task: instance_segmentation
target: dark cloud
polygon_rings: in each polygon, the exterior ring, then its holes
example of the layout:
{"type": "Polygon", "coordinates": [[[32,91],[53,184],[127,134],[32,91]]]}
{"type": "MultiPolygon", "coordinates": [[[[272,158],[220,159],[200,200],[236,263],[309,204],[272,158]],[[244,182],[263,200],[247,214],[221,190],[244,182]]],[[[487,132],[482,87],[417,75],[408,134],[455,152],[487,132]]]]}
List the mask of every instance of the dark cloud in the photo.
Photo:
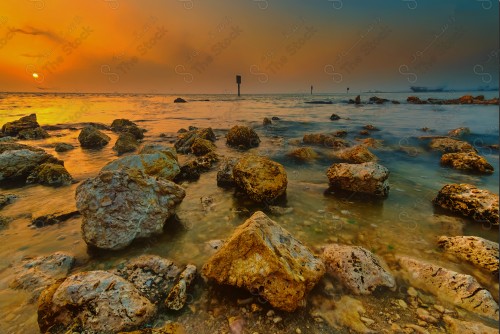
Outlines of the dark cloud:
{"type": "Polygon", "coordinates": [[[61,43],[65,42],[65,39],[53,32],[48,30],[44,30],[27,26],[29,27],[21,28],[11,28],[10,31],[14,33],[18,33],[27,35],[40,36],[45,37],[57,43],[61,43]]]}

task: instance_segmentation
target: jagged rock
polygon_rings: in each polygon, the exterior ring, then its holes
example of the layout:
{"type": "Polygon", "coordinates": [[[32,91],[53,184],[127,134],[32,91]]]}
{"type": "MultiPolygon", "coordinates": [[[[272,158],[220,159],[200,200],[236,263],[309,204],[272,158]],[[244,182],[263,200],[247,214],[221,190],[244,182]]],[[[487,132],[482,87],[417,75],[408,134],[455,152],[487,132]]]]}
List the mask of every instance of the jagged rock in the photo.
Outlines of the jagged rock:
{"type": "Polygon", "coordinates": [[[389,185],[388,181],[389,173],[388,169],[371,161],[366,163],[358,164],[335,163],[328,169],[327,174],[330,185],[333,189],[341,189],[339,190],[363,193],[379,197],[384,197],[388,195],[389,191],[389,185]]]}
{"type": "Polygon", "coordinates": [[[443,155],[441,159],[441,164],[444,166],[449,166],[455,169],[471,171],[480,173],[491,174],[494,172],[493,166],[483,157],[473,152],[467,152],[465,153],[448,153],[443,155]]]}
{"type": "Polygon", "coordinates": [[[246,155],[239,160],[233,169],[233,177],[236,184],[240,188],[253,200],[257,202],[264,202],[269,203],[286,193],[287,183],[287,175],[284,166],[265,157],[253,155],[246,155]]]}
{"type": "Polygon", "coordinates": [[[18,139],[29,140],[44,139],[50,137],[50,135],[43,128],[39,127],[38,128],[21,130],[18,134],[18,139]]]}
{"type": "Polygon", "coordinates": [[[328,273],[336,278],[345,286],[355,294],[371,294],[378,286],[385,286],[391,288],[395,288],[395,280],[391,273],[385,269],[380,260],[373,254],[362,247],[358,247],[334,244],[327,246],[324,250],[322,257],[328,273]]]}
{"type": "Polygon", "coordinates": [[[191,130],[187,132],[181,133],[178,135],[178,139],[174,145],[177,152],[182,153],[192,153],[191,147],[197,138],[204,139],[213,142],[216,140],[216,136],[211,128],[205,128],[203,129],[199,129],[191,130]]]}
{"type": "Polygon", "coordinates": [[[124,248],[137,238],[143,238],[162,233],[165,222],[174,213],[174,207],[184,199],[185,193],[184,189],[174,183],[161,178],[156,179],[145,174],[141,171],[136,169],[129,170],[101,171],[97,177],[89,179],[80,184],[76,191],[76,205],[83,217],[82,222],[82,236],[86,243],[98,248],[115,250],[124,248]]]}
{"type": "Polygon", "coordinates": [[[117,334],[187,334],[187,333],[182,325],[178,323],[169,322],[167,324],[160,328],[147,328],[130,332],[121,332],[117,334]]]}
{"type": "Polygon", "coordinates": [[[337,158],[348,162],[357,164],[367,162],[376,161],[377,157],[372,153],[363,145],[358,145],[351,148],[347,148],[336,152],[334,155],[337,158]]]}
{"type": "Polygon", "coordinates": [[[470,134],[470,129],[467,127],[462,127],[460,128],[454,129],[449,131],[448,134],[448,136],[453,137],[460,137],[465,136],[470,134]]]}
{"type": "Polygon", "coordinates": [[[186,163],[180,168],[180,172],[175,179],[176,182],[189,181],[194,181],[199,179],[202,173],[209,171],[212,167],[215,162],[219,161],[219,158],[217,154],[213,152],[197,158],[186,163]]]}
{"type": "Polygon", "coordinates": [[[445,252],[453,255],[459,259],[471,263],[477,267],[492,273],[494,276],[498,276],[499,270],[499,244],[476,236],[461,236],[453,237],[441,236],[438,241],[439,246],[444,249],[445,252]]]}
{"type": "Polygon", "coordinates": [[[472,322],[455,319],[447,315],[446,314],[443,318],[444,321],[449,334],[498,334],[498,328],[489,327],[481,323],[477,322],[472,322]]]}
{"type": "Polygon", "coordinates": [[[308,147],[304,147],[296,149],[295,149],[289,153],[287,155],[297,161],[302,162],[309,162],[313,161],[318,158],[318,154],[312,149],[308,147]]]}
{"type": "Polygon", "coordinates": [[[188,295],[187,294],[187,290],[192,283],[195,277],[197,269],[194,265],[187,265],[183,272],[179,276],[175,284],[170,291],[165,301],[165,306],[169,309],[177,311],[182,309],[186,303],[188,295]]]}
{"type": "Polygon", "coordinates": [[[59,212],[51,214],[49,214],[37,217],[33,219],[32,220],[32,225],[38,228],[40,228],[52,225],[58,224],[81,214],[77,211],[71,211],[69,212],[59,212]]]}
{"type": "Polygon", "coordinates": [[[122,155],[122,154],[135,151],[139,147],[139,143],[137,141],[135,136],[129,133],[121,133],[115,144],[113,148],[118,154],[118,155],[122,155]]]}
{"type": "Polygon", "coordinates": [[[57,152],[66,152],[74,149],[75,147],[73,145],[66,143],[58,143],[57,145],[56,143],[55,150],[57,152]]]}
{"type": "Polygon", "coordinates": [[[111,130],[114,132],[119,133],[127,133],[132,135],[135,139],[139,140],[144,138],[144,134],[145,130],[138,127],[137,124],[129,120],[125,119],[117,119],[112,122],[111,126],[111,130]]]}
{"type": "Polygon", "coordinates": [[[498,195],[492,193],[486,190],[482,190],[472,185],[466,184],[448,184],[443,187],[433,201],[434,204],[448,210],[470,217],[479,222],[487,222],[493,225],[499,226],[499,199],[498,195]]]}
{"type": "Polygon", "coordinates": [[[38,323],[42,333],[65,333],[69,329],[71,333],[77,330],[92,333],[114,333],[139,327],[147,322],[154,316],[156,309],[154,305],[150,303],[148,299],[142,296],[133,284],[118,276],[105,271],[90,271],[75,274],[51,286],[42,292],[38,304],[38,323]]]}
{"type": "Polygon", "coordinates": [[[489,292],[478,283],[472,276],[458,273],[443,267],[411,258],[402,256],[396,258],[401,268],[401,274],[412,286],[436,295],[440,300],[451,303],[462,308],[482,316],[483,316],[499,321],[499,309],[497,304],[489,292]]]}
{"type": "Polygon", "coordinates": [[[49,186],[59,186],[70,185],[73,180],[70,174],[63,165],[51,163],[43,163],[34,169],[32,173],[26,178],[26,183],[30,184],[34,184],[36,183],[49,186]]]}
{"type": "Polygon", "coordinates": [[[18,197],[17,195],[11,194],[0,194],[0,209],[1,209],[7,205],[13,203],[18,197]]]}
{"type": "Polygon", "coordinates": [[[217,185],[220,187],[225,188],[229,188],[235,186],[236,184],[233,177],[233,169],[236,164],[238,160],[239,159],[233,158],[228,158],[224,159],[219,168],[217,175],[217,185]]]}
{"type": "Polygon", "coordinates": [[[341,149],[350,146],[345,140],[335,137],[331,135],[319,134],[306,134],[303,138],[303,143],[305,144],[318,145],[336,149],[341,149]]]}
{"type": "Polygon", "coordinates": [[[477,150],[471,145],[467,142],[449,138],[436,138],[431,141],[430,145],[431,149],[440,151],[446,153],[457,153],[472,152],[477,153],[477,150]]]}
{"type": "Polygon", "coordinates": [[[53,284],[59,279],[67,276],[75,261],[75,258],[69,254],[61,252],[57,252],[47,256],[43,256],[32,258],[26,258],[21,261],[21,263],[14,266],[14,272],[15,278],[10,284],[10,288],[26,290],[31,293],[34,300],[36,300],[43,289],[53,284]]]}
{"type": "Polygon", "coordinates": [[[37,121],[36,113],[31,115],[22,117],[18,120],[11,122],[5,123],[2,127],[2,133],[6,136],[10,136],[14,137],[18,135],[21,131],[26,130],[32,130],[40,127],[37,121]]]}
{"type": "Polygon", "coordinates": [[[332,114],[330,117],[331,122],[332,121],[336,121],[341,119],[341,117],[336,114],[332,114]]]}
{"type": "Polygon", "coordinates": [[[216,146],[210,141],[205,139],[200,138],[196,138],[193,143],[191,147],[191,152],[197,156],[202,156],[207,154],[216,150],[216,146]]]}
{"type": "Polygon", "coordinates": [[[78,137],[81,147],[86,148],[101,148],[107,145],[111,138],[100,131],[96,128],[92,126],[87,126],[83,128],[78,137]]]}
{"type": "Polygon", "coordinates": [[[174,103],[186,103],[187,101],[182,98],[178,97],[180,98],[176,98],[174,101],[174,103]]]}
{"type": "Polygon", "coordinates": [[[256,132],[252,128],[245,126],[233,126],[229,131],[226,137],[228,146],[241,148],[245,149],[249,149],[254,147],[258,147],[260,143],[260,139],[256,132]]]}
{"type": "Polygon", "coordinates": [[[271,119],[270,119],[266,117],[263,119],[263,126],[273,125],[272,124],[272,123],[271,119]]]}
{"type": "Polygon", "coordinates": [[[212,256],[203,268],[203,274],[207,277],[215,280],[220,284],[225,284],[245,288],[259,294],[270,302],[273,307],[291,312],[304,302],[306,295],[314,286],[324,274],[325,269],[322,261],[313,255],[310,250],[297,240],[288,232],[261,212],[256,212],[251,218],[237,228],[216,254],[212,256]]]}

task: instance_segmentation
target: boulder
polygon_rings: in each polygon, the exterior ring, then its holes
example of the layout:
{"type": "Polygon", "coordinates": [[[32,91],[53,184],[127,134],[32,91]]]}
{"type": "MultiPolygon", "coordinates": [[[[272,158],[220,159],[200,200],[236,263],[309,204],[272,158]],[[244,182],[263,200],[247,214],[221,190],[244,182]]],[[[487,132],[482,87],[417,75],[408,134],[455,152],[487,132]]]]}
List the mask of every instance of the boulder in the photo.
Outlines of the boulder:
{"type": "Polygon", "coordinates": [[[263,119],[263,126],[273,125],[272,124],[272,123],[271,119],[270,119],[266,117],[263,119]]]}
{"type": "Polygon", "coordinates": [[[220,160],[217,154],[212,152],[205,155],[189,161],[184,164],[180,169],[180,173],[176,176],[175,180],[176,182],[189,181],[195,181],[199,179],[202,173],[209,171],[212,168],[213,164],[220,160]]]}
{"type": "Polygon", "coordinates": [[[433,200],[433,204],[443,208],[465,216],[470,217],[479,222],[487,222],[492,225],[499,225],[499,196],[486,190],[482,190],[472,185],[466,184],[449,184],[444,186],[433,200]]]}
{"type": "Polygon", "coordinates": [[[67,329],[71,333],[75,331],[93,333],[116,333],[120,331],[135,329],[147,323],[155,314],[156,308],[148,299],[142,296],[133,284],[114,274],[104,271],[91,271],[75,274],[51,286],[42,292],[38,304],[38,324],[42,333],[66,333],[67,329]]]}
{"type": "Polygon", "coordinates": [[[336,152],[334,156],[339,159],[347,162],[356,164],[374,161],[378,158],[372,153],[363,145],[358,145],[351,148],[347,148],[336,152]]]}
{"type": "Polygon", "coordinates": [[[18,134],[18,139],[27,140],[31,140],[44,139],[50,137],[50,135],[43,128],[39,127],[38,128],[21,130],[18,134]]]}
{"type": "Polygon", "coordinates": [[[57,187],[58,186],[63,186],[72,184],[73,178],[63,165],[52,163],[43,163],[34,169],[30,175],[26,178],[26,183],[31,184],[36,184],[36,183],[44,185],[57,187]]]}
{"type": "Polygon", "coordinates": [[[438,245],[448,254],[451,254],[461,260],[471,263],[477,267],[486,271],[490,272],[493,276],[497,277],[499,273],[499,244],[476,236],[459,236],[453,237],[441,236],[438,241],[438,245]]]}
{"type": "Polygon", "coordinates": [[[174,101],[174,103],[186,103],[187,101],[182,98],[178,97],[180,98],[176,98],[174,101]]]}
{"type": "Polygon", "coordinates": [[[122,155],[122,154],[135,151],[139,147],[139,143],[137,141],[135,136],[129,133],[121,133],[115,144],[113,148],[118,154],[118,155],[122,155]]]}
{"type": "Polygon", "coordinates": [[[37,121],[36,113],[31,115],[22,117],[18,120],[11,122],[5,123],[2,127],[2,131],[3,135],[15,137],[23,130],[30,130],[35,129],[40,127],[37,121]]]}
{"type": "Polygon", "coordinates": [[[14,202],[18,197],[17,195],[11,194],[0,194],[0,209],[1,209],[7,205],[8,205],[14,202]]]}
{"type": "Polygon", "coordinates": [[[208,140],[215,143],[216,138],[215,134],[211,128],[205,128],[203,129],[197,129],[191,130],[187,132],[179,133],[178,139],[174,145],[177,152],[182,153],[192,153],[191,147],[197,138],[208,140]]]}
{"type": "Polygon", "coordinates": [[[66,143],[57,143],[55,146],[55,151],[58,152],[66,152],[74,149],[75,147],[73,145],[66,143]]]}
{"type": "Polygon", "coordinates": [[[388,181],[389,173],[388,169],[380,165],[372,162],[357,164],[335,163],[328,169],[327,174],[330,185],[333,189],[337,189],[345,191],[356,192],[367,194],[379,197],[384,197],[388,195],[389,191],[389,185],[388,181]]]}
{"type": "Polygon", "coordinates": [[[478,322],[472,322],[455,319],[447,315],[446,314],[443,318],[444,321],[449,334],[498,334],[498,328],[490,327],[478,322]]]}
{"type": "Polygon", "coordinates": [[[144,134],[145,130],[138,127],[137,124],[129,120],[125,119],[117,119],[112,122],[111,126],[111,130],[114,132],[119,133],[128,133],[132,135],[135,139],[139,140],[144,138],[144,134]]]}
{"type": "Polygon", "coordinates": [[[229,131],[226,137],[228,145],[234,147],[245,149],[249,149],[254,147],[258,147],[260,143],[260,139],[256,132],[252,128],[245,126],[233,126],[229,131]]]}
{"type": "Polygon", "coordinates": [[[449,138],[436,138],[431,141],[430,145],[431,149],[440,151],[446,153],[457,153],[472,152],[477,153],[477,150],[471,145],[467,142],[449,138]]]}
{"type": "Polygon", "coordinates": [[[349,144],[344,140],[337,137],[331,135],[319,134],[306,134],[303,138],[303,143],[306,144],[323,146],[336,149],[341,149],[349,146],[349,144]]]}
{"type": "Polygon", "coordinates": [[[441,159],[441,165],[445,166],[449,166],[455,169],[459,170],[463,170],[475,172],[479,173],[492,174],[494,171],[494,167],[483,157],[473,152],[466,152],[464,153],[448,153],[443,155],[441,159]]]}
{"type": "Polygon", "coordinates": [[[83,128],[78,137],[78,139],[82,148],[101,148],[107,145],[111,138],[100,131],[96,128],[92,126],[87,126],[83,128]]]}
{"type": "Polygon", "coordinates": [[[460,128],[454,129],[449,131],[448,134],[448,136],[453,137],[460,137],[465,136],[470,134],[470,129],[467,127],[462,127],[460,128]]]}
{"type": "Polygon", "coordinates": [[[253,155],[246,155],[239,160],[233,169],[233,177],[237,186],[243,190],[251,199],[257,202],[262,202],[269,203],[286,193],[287,183],[287,175],[284,166],[265,157],[253,155]]]}
{"type": "Polygon", "coordinates": [[[303,148],[299,148],[295,149],[287,154],[288,156],[297,161],[302,162],[311,162],[318,158],[318,154],[312,149],[308,147],[301,147],[303,148]]]}
{"type": "Polygon", "coordinates": [[[331,122],[332,121],[336,121],[341,119],[341,117],[336,114],[332,114],[330,117],[331,122]]]}
{"type": "Polygon", "coordinates": [[[409,282],[412,286],[436,295],[439,300],[453,304],[476,314],[490,318],[497,321],[499,320],[499,308],[489,291],[482,287],[472,276],[459,273],[437,265],[418,260],[408,257],[396,257],[401,269],[401,276],[409,282]]]}
{"type": "Polygon", "coordinates": [[[338,279],[341,283],[355,294],[360,295],[364,295],[371,294],[378,286],[385,286],[391,288],[395,287],[395,280],[391,273],[385,269],[386,265],[378,258],[373,254],[364,248],[352,246],[333,244],[335,245],[328,245],[324,250],[322,257],[326,267],[327,273],[338,279]]]}
{"type": "Polygon", "coordinates": [[[97,248],[117,250],[126,247],[136,238],[144,238],[156,234],[161,234],[167,219],[173,214],[175,206],[182,201],[185,196],[184,189],[172,182],[161,178],[156,179],[136,169],[129,170],[101,171],[97,177],[89,179],[80,184],[76,190],[76,205],[83,217],[82,222],[82,236],[86,243],[97,248]]]}
{"type": "Polygon", "coordinates": [[[233,169],[236,164],[238,160],[239,159],[233,158],[225,158],[222,162],[217,173],[217,184],[219,187],[226,188],[234,187],[236,184],[233,177],[233,169]]]}
{"type": "Polygon", "coordinates": [[[231,236],[224,244],[208,261],[203,268],[203,274],[221,284],[247,288],[252,292],[257,293],[270,302],[273,307],[286,311],[292,312],[305,302],[306,295],[322,277],[325,271],[324,265],[321,260],[313,255],[311,251],[284,229],[261,212],[257,212],[235,230],[231,236]]]}
{"type": "Polygon", "coordinates": [[[210,141],[205,139],[200,138],[196,138],[193,143],[191,147],[191,152],[197,156],[202,156],[207,154],[216,150],[216,146],[210,141]]]}

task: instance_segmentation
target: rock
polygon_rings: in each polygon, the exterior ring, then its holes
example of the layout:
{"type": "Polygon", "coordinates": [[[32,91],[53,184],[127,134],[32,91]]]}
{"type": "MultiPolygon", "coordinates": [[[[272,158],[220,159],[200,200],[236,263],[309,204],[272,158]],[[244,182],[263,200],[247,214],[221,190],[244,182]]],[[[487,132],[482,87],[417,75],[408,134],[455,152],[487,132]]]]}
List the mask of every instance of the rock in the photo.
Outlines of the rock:
{"type": "Polygon", "coordinates": [[[217,186],[224,188],[229,188],[235,186],[236,184],[233,177],[233,169],[236,164],[238,160],[239,159],[233,158],[227,158],[222,161],[222,162],[217,173],[217,186]]]}
{"type": "Polygon", "coordinates": [[[380,104],[384,104],[385,102],[389,102],[390,100],[382,98],[380,98],[376,96],[372,97],[369,100],[370,103],[380,104]]]}
{"type": "Polygon", "coordinates": [[[197,138],[208,140],[212,142],[216,141],[216,137],[211,128],[205,128],[203,129],[199,129],[191,130],[187,132],[181,133],[178,135],[178,139],[174,145],[177,152],[182,153],[192,153],[191,147],[197,138]]]}
{"type": "Polygon", "coordinates": [[[358,133],[361,135],[366,136],[370,135],[370,132],[367,130],[363,130],[358,133]]]}
{"type": "Polygon", "coordinates": [[[325,269],[321,260],[314,256],[308,248],[298,241],[288,232],[261,212],[257,212],[235,230],[232,235],[216,254],[212,256],[203,268],[203,274],[207,277],[215,280],[220,284],[242,287],[259,294],[271,303],[273,307],[286,311],[292,312],[303,303],[306,295],[314,286],[324,274],[325,269]]]}
{"type": "Polygon", "coordinates": [[[32,173],[26,178],[26,183],[30,184],[34,184],[36,183],[49,186],[63,186],[72,184],[72,177],[63,165],[51,163],[43,163],[34,169],[32,173]]]}
{"type": "Polygon", "coordinates": [[[266,117],[263,119],[263,126],[273,125],[272,124],[272,123],[271,119],[270,119],[266,117]]]}
{"type": "Polygon", "coordinates": [[[472,104],[474,99],[473,96],[469,95],[465,95],[459,98],[460,105],[461,104],[472,104]]]}
{"type": "Polygon", "coordinates": [[[396,100],[392,100],[392,102],[391,100],[392,104],[398,105],[401,104],[400,102],[396,100]]]}
{"type": "Polygon", "coordinates": [[[18,139],[27,140],[31,140],[44,139],[50,137],[50,135],[43,128],[39,127],[32,129],[27,129],[21,130],[18,134],[18,139]]]}
{"type": "Polygon", "coordinates": [[[490,272],[493,276],[497,277],[499,273],[499,244],[476,236],[465,236],[451,237],[441,236],[438,241],[439,246],[444,249],[445,252],[453,255],[459,259],[471,263],[479,268],[490,272]]]}
{"type": "Polygon", "coordinates": [[[459,170],[463,170],[476,172],[480,173],[491,174],[494,172],[493,166],[483,157],[473,152],[467,152],[465,153],[448,153],[443,155],[441,159],[441,164],[444,166],[449,166],[455,169],[459,170]]]}
{"type": "Polygon", "coordinates": [[[233,169],[233,177],[236,184],[240,188],[254,201],[259,202],[271,203],[276,199],[286,193],[287,183],[287,175],[284,167],[280,164],[271,160],[266,157],[251,155],[246,155],[239,160],[233,169]]]}
{"type": "Polygon", "coordinates": [[[147,322],[154,316],[156,309],[145,297],[141,296],[133,284],[118,276],[105,271],[90,271],[75,274],[65,279],[62,283],[56,284],[43,291],[38,303],[38,321],[41,332],[65,332],[84,331],[90,333],[114,333],[139,327],[147,322]]]}
{"type": "Polygon", "coordinates": [[[129,133],[121,133],[115,144],[113,148],[118,154],[118,155],[122,155],[122,154],[135,151],[139,146],[139,144],[136,139],[135,136],[129,133]]]}
{"type": "Polygon", "coordinates": [[[1,209],[7,205],[8,205],[14,202],[18,197],[17,195],[11,194],[0,194],[0,209],[1,209]]]}
{"type": "Polygon", "coordinates": [[[202,173],[209,171],[212,167],[215,162],[219,161],[219,158],[217,154],[213,152],[197,158],[186,163],[180,168],[180,172],[175,179],[175,182],[190,181],[195,181],[199,179],[202,173]]]}
{"type": "Polygon", "coordinates": [[[75,261],[75,258],[69,254],[61,252],[57,252],[47,256],[43,256],[32,258],[26,258],[22,260],[20,264],[14,265],[14,273],[15,277],[10,284],[10,288],[26,290],[31,293],[34,300],[36,300],[43,289],[53,284],[59,279],[67,276],[75,261]]]}
{"type": "Polygon", "coordinates": [[[371,131],[379,131],[379,129],[374,126],[370,124],[369,124],[367,126],[366,124],[363,128],[366,130],[371,131]]]}
{"type": "Polygon", "coordinates": [[[274,121],[278,121],[281,119],[279,117],[275,116],[273,116],[272,119],[274,121]]]}
{"type": "Polygon", "coordinates": [[[430,147],[434,150],[438,150],[445,153],[459,153],[472,152],[477,153],[477,150],[473,146],[466,142],[454,139],[448,138],[436,138],[431,141],[430,147]]]}
{"type": "Polygon", "coordinates": [[[97,248],[117,250],[126,247],[136,238],[143,238],[162,233],[165,222],[174,213],[174,207],[184,199],[185,193],[184,189],[172,182],[161,178],[156,179],[145,174],[141,171],[136,169],[129,170],[101,171],[97,177],[89,179],[80,184],[76,190],[76,205],[83,217],[82,222],[82,236],[86,243],[97,248]]]}
{"type": "Polygon", "coordinates": [[[8,226],[12,219],[8,217],[0,216],[0,230],[2,230],[8,227],[8,226]]]}
{"type": "Polygon", "coordinates": [[[407,102],[411,104],[427,104],[427,101],[423,101],[419,98],[414,96],[411,96],[407,98],[407,102]]]}
{"type": "Polygon", "coordinates": [[[332,114],[330,117],[331,122],[332,121],[336,121],[341,119],[341,117],[336,114],[332,114]]]}
{"type": "Polygon", "coordinates": [[[328,169],[327,174],[330,185],[333,189],[339,189],[345,191],[357,192],[371,195],[379,197],[384,197],[388,195],[389,191],[389,185],[388,181],[389,173],[388,169],[371,161],[366,163],[358,164],[335,163],[328,169]]]}
{"type": "Polygon", "coordinates": [[[138,127],[137,124],[129,120],[125,119],[117,119],[112,122],[111,126],[111,130],[114,132],[119,133],[128,133],[132,135],[135,139],[139,140],[144,138],[144,134],[145,130],[138,127]]]}
{"type": "Polygon", "coordinates": [[[465,136],[470,134],[470,129],[467,127],[463,127],[452,130],[451,129],[448,133],[448,136],[453,137],[460,137],[465,136]]]}
{"type": "Polygon", "coordinates": [[[15,137],[23,130],[32,130],[40,127],[37,121],[36,113],[31,115],[22,117],[18,120],[11,122],[5,123],[2,127],[2,131],[3,135],[15,137]]]}
{"type": "Polygon", "coordinates": [[[359,94],[358,96],[356,96],[355,100],[354,100],[357,105],[361,104],[361,99],[359,94]]]}
{"type": "Polygon", "coordinates": [[[338,149],[349,147],[349,144],[344,140],[331,135],[319,134],[306,134],[303,138],[303,143],[306,144],[319,145],[331,148],[338,149]]]}
{"type": "Polygon", "coordinates": [[[457,306],[482,316],[483,316],[499,321],[499,310],[497,304],[489,292],[478,283],[472,276],[458,273],[440,266],[403,256],[396,258],[401,268],[401,274],[411,285],[415,287],[436,295],[442,301],[451,303],[457,306]]]}
{"type": "Polygon", "coordinates": [[[329,105],[334,103],[331,101],[307,101],[304,103],[308,104],[321,105],[329,105]]]}
{"type": "Polygon", "coordinates": [[[83,128],[78,137],[78,139],[82,148],[101,148],[107,145],[111,138],[100,131],[96,128],[92,126],[87,126],[83,128]]]}
{"type": "Polygon", "coordinates": [[[466,184],[448,184],[443,187],[433,201],[434,204],[448,210],[470,217],[479,222],[487,222],[492,225],[499,226],[499,221],[498,207],[499,200],[499,196],[486,190],[479,189],[472,185],[466,184]]]}
{"type": "Polygon", "coordinates": [[[254,147],[258,147],[260,143],[260,139],[256,132],[252,129],[246,126],[233,126],[229,131],[226,137],[228,146],[237,147],[245,149],[249,149],[254,147]]]}
{"type": "Polygon", "coordinates": [[[194,265],[187,265],[183,272],[179,276],[175,284],[170,291],[165,301],[165,306],[169,309],[177,311],[182,309],[186,303],[188,295],[187,294],[187,290],[190,286],[195,278],[197,269],[194,265]]]}
{"type": "Polygon", "coordinates": [[[395,288],[395,280],[391,273],[385,269],[386,265],[383,266],[381,261],[373,254],[367,250],[361,247],[347,246],[334,244],[326,247],[323,253],[322,258],[325,264],[327,272],[334,277],[355,294],[359,295],[362,294],[366,295],[372,293],[378,286],[385,286],[391,288],[395,288]]]}
{"type": "Polygon", "coordinates": [[[187,333],[182,325],[178,323],[169,322],[167,324],[160,328],[147,328],[135,331],[129,332],[121,332],[117,334],[187,334],[187,333]]]}
{"type": "Polygon", "coordinates": [[[332,134],[333,137],[342,138],[346,137],[348,134],[348,132],[344,130],[339,130],[333,133],[332,134]]]}
{"type": "Polygon", "coordinates": [[[178,97],[180,98],[176,98],[174,101],[174,103],[186,103],[187,101],[182,98],[178,97]]]}
{"type": "Polygon", "coordinates": [[[287,155],[297,161],[302,162],[311,162],[318,158],[318,154],[312,149],[308,147],[303,147],[301,148],[295,149],[289,153],[287,155]]]}
{"type": "Polygon", "coordinates": [[[443,318],[444,321],[449,334],[498,334],[498,328],[489,327],[481,323],[477,322],[472,322],[455,319],[447,315],[446,314],[443,318]]]}
{"type": "Polygon", "coordinates": [[[66,152],[74,149],[75,147],[73,145],[66,143],[57,143],[55,146],[55,151],[58,152],[66,152]]]}
{"type": "Polygon", "coordinates": [[[337,151],[334,156],[337,158],[348,162],[357,164],[367,162],[376,161],[377,157],[372,153],[363,145],[358,145],[351,148],[347,148],[343,150],[337,151]]]}
{"type": "Polygon", "coordinates": [[[173,180],[180,172],[180,168],[177,161],[177,155],[173,149],[165,147],[163,148],[158,148],[155,150],[151,148],[147,150],[141,150],[142,154],[136,155],[131,155],[120,158],[109,163],[101,169],[103,171],[114,171],[126,169],[136,169],[141,171],[150,176],[163,178],[167,180],[173,180]]]}
{"type": "Polygon", "coordinates": [[[77,211],[72,211],[68,212],[59,212],[51,214],[49,214],[37,217],[33,219],[32,220],[32,225],[38,228],[40,228],[61,223],[72,218],[76,216],[79,216],[80,213],[77,211]]]}
{"type": "Polygon", "coordinates": [[[197,156],[202,156],[207,154],[216,150],[216,146],[210,141],[205,139],[200,138],[196,138],[193,143],[191,147],[191,152],[197,156]]]}
{"type": "Polygon", "coordinates": [[[343,295],[339,300],[335,302],[331,300],[324,300],[320,306],[311,313],[316,317],[318,316],[325,320],[329,326],[343,332],[348,328],[347,332],[351,333],[375,334],[376,332],[369,329],[362,320],[363,317],[361,315],[367,313],[361,301],[347,295],[343,295]]]}

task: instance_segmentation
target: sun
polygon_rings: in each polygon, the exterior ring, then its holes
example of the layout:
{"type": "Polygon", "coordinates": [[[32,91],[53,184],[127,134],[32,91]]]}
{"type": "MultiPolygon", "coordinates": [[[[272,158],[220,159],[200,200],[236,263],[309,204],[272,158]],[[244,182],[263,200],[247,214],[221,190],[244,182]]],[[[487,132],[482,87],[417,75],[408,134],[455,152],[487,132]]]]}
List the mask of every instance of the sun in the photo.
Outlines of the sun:
{"type": "Polygon", "coordinates": [[[34,79],[38,79],[39,77],[40,76],[36,73],[33,73],[32,75],[34,79]]]}

